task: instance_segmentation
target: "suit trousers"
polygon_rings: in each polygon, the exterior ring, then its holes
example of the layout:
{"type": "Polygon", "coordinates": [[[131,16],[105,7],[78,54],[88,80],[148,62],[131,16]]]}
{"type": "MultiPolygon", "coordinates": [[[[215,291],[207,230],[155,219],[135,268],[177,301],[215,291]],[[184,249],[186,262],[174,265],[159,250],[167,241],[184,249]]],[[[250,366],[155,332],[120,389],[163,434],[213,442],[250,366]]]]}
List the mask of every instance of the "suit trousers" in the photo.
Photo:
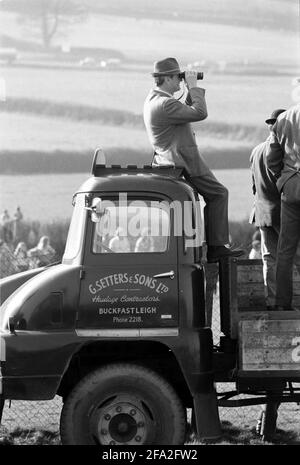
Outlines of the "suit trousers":
{"type": "Polygon", "coordinates": [[[215,246],[229,244],[228,209],[228,189],[218,181],[212,172],[209,169],[201,175],[197,176],[191,176],[190,180],[196,189],[203,198],[205,202],[204,213],[205,229],[206,241],[208,246],[215,246]]]}
{"type": "Polygon", "coordinates": [[[293,263],[300,237],[300,174],[297,173],[286,181],[282,189],[281,204],[281,226],[279,238],[277,258],[276,269],[276,282],[277,286],[276,299],[276,304],[282,306],[289,307],[292,305],[293,291],[293,263]]]}
{"type": "MultiPolygon", "coordinates": [[[[265,291],[266,302],[267,306],[274,306],[276,302],[275,300],[276,296],[276,261],[278,244],[280,229],[280,224],[277,225],[260,227],[261,235],[261,247],[263,266],[263,272],[265,291]]],[[[299,274],[300,274],[300,242],[294,259],[294,263],[296,267],[299,274]]]]}

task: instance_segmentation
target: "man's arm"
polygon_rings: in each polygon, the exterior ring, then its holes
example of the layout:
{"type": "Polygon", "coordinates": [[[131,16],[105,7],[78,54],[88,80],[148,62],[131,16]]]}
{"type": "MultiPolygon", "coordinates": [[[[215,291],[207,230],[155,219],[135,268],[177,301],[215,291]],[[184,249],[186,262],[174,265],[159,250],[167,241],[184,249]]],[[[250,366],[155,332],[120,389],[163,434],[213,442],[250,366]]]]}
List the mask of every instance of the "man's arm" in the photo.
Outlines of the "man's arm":
{"type": "Polygon", "coordinates": [[[281,146],[279,142],[275,130],[276,126],[271,133],[270,140],[266,150],[266,160],[267,166],[276,178],[280,177],[283,167],[283,163],[284,151],[281,146]]]}
{"type": "Polygon", "coordinates": [[[207,110],[205,98],[205,89],[194,87],[189,90],[189,95],[191,102],[191,106],[186,105],[173,98],[170,98],[164,101],[164,109],[167,115],[169,121],[173,124],[181,124],[189,122],[194,122],[204,120],[207,116],[207,110]]]}

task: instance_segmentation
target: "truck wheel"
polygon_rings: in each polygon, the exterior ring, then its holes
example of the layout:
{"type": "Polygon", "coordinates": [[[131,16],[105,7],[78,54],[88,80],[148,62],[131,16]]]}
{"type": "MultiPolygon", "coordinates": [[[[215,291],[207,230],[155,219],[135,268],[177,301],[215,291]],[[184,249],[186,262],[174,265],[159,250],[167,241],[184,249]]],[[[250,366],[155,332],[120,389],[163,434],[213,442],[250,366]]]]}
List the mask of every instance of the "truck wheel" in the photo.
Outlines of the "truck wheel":
{"type": "Polygon", "coordinates": [[[83,378],[68,396],[62,410],[60,424],[60,431],[62,443],[66,445],[130,445],[153,444],[168,444],[179,445],[184,443],[186,432],[186,413],[181,401],[172,386],[158,374],[147,368],[131,364],[112,364],[95,371],[83,378]]]}

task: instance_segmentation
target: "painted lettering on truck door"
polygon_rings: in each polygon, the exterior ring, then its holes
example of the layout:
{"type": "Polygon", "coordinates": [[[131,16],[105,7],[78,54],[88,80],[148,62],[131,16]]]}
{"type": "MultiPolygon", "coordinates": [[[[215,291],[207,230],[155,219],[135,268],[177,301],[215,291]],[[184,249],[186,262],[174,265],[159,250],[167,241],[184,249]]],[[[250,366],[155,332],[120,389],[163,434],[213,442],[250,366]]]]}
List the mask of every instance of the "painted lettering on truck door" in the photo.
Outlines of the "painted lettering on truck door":
{"type": "Polygon", "coordinates": [[[81,283],[79,320],[77,324],[81,327],[113,328],[178,326],[178,289],[177,266],[177,237],[172,236],[172,215],[167,206],[156,201],[129,201],[125,206],[116,201],[107,202],[106,213],[103,223],[89,224],[87,238],[92,246],[86,248],[85,265],[85,276],[81,283]],[[138,211],[138,219],[134,218],[138,211]]]}

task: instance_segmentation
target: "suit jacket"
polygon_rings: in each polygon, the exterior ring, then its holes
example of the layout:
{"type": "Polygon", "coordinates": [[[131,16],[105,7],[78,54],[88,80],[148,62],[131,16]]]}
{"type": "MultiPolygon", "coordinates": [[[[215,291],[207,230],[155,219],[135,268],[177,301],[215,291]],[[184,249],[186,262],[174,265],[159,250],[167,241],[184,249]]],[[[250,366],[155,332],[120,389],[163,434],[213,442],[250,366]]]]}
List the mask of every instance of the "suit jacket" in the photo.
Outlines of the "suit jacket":
{"type": "Polygon", "coordinates": [[[150,142],[155,152],[153,163],[155,165],[176,165],[184,166],[191,176],[197,176],[208,172],[209,169],[202,158],[200,154],[196,143],[195,136],[190,123],[203,120],[207,117],[207,111],[205,99],[205,90],[201,88],[192,88],[189,91],[185,105],[180,102],[167,93],[159,89],[152,89],[145,100],[144,107],[144,121],[150,142]]]}
{"type": "Polygon", "coordinates": [[[251,223],[255,222],[256,226],[261,227],[276,226],[280,227],[280,195],[276,186],[276,178],[267,167],[266,160],[266,153],[270,137],[266,141],[256,146],[253,150],[250,158],[253,188],[253,193],[255,196],[254,207],[251,213],[249,221],[251,223]]]}
{"type": "Polygon", "coordinates": [[[280,193],[286,181],[292,176],[298,175],[300,183],[300,102],[279,116],[274,126],[269,146],[266,154],[268,167],[273,172],[277,179],[277,186],[280,193]]]}

